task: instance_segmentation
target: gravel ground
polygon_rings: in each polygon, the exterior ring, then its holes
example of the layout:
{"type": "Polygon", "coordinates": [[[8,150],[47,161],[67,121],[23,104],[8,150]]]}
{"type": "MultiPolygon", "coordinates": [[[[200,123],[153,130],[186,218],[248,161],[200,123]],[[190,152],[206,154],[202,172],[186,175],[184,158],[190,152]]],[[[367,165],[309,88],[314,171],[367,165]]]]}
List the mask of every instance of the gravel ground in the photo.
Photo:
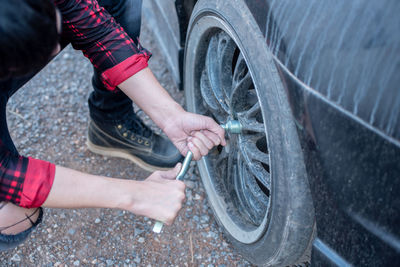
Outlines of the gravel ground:
{"type": "MultiPolygon", "coordinates": [[[[154,234],[151,230],[154,221],[124,211],[107,209],[46,209],[44,221],[26,242],[13,250],[0,253],[0,266],[199,266],[251,266],[248,262],[235,252],[231,245],[226,242],[221,230],[214,219],[196,169],[192,166],[187,177],[187,200],[174,225],[170,227],[164,227],[162,235],[154,234]]],[[[119,178],[142,180],[150,174],[126,160],[98,156],[88,151],[85,144],[88,119],[87,97],[91,91],[91,64],[80,52],[68,47],[48,65],[48,66],[13,97],[7,106],[9,127],[13,138],[21,154],[53,162],[57,164],[85,172],[119,178]]],[[[180,104],[184,102],[182,93],[174,86],[164,60],[156,46],[152,34],[144,22],[141,39],[143,45],[153,53],[150,66],[162,84],[180,104]]],[[[145,116],[144,120],[154,127],[145,116]]]]}

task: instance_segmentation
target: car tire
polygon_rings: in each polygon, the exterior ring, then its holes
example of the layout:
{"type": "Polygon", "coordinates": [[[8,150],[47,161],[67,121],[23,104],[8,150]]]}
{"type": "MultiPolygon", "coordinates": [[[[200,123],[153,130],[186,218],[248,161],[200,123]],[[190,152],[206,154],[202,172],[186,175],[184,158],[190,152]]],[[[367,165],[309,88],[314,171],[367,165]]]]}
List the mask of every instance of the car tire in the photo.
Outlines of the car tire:
{"type": "Polygon", "coordinates": [[[228,134],[228,147],[217,147],[211,153],[198,162],[199,171],[211,206],[217,221],[222,227],[227,237],[236,249],[253,264],[265,266],[285,266],[304,261],[304,256],[311,247],[314,229],[314,210],[301,148],[297,132],[284,86],[264,38],[245,3],[241,0],[225,1],[220,0],[212,1],[200,0],[196,5],[191,16],[186,40],[184,66],[184,85],[187,110],[211,116],[221,124],[236,118],[244,124],[244,130],[240,135],[228,134]],[[248,89],[229,89],[229,85],[243,82],[238,78],[248,73],[252,79],[248,89]],[[258,108],[258,118],[251,120],[241,119],[241,114],[250,114],[253,105],[258,108]],[[249,138],[265,135],[254,143],[245,143],[249,138]],[[266,154],[268,159],[261,158],[266,154]],[[240,63],[244,71],[240,70],[240,63]]]}

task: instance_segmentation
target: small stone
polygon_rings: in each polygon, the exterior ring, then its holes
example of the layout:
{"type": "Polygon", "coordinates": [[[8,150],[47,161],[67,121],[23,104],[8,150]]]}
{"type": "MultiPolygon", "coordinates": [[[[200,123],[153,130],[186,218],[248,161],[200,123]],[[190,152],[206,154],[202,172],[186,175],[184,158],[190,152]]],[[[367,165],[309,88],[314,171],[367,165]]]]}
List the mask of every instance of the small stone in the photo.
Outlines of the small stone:
{"type": "Polygon", "coordinates": [[[194,189],[196,187],[196,183],[192,181],[188,180],[185,180],[184,182],[187,187],[191,189],[194,189]]]}
{"type": "Polygon", "coordinates": [[[72,228],[68,230],[68,234],[70,235],[74,235],[76,231],[76,230],[72,228]]]}
{"type": "Polygon", "coordinates": [[[198,194],[195,194],[194,199],[196,200],[200,200],[201,198],[202,197],[198,194]]]}
{"type": "Polygon", "coordinates": [[[134,260],[134,262],[138,263],[138,265],[141,261],[140,257],[136,257],[134,260]]]}
{"type": "Polygon", "coordinates": [[[75,266],[79,266],[80,265],[80,261],[78,260],[77,260],[73,262],[74,267],[75,266]]]}
{"type": "Polygon", "coordinates": [[[100,223],[101,220],[98,218],[96,218],[95,221],[96,224],[100,223]]]}
{"type": "Polygon", "coordinates": [[[146,240],[142,237],[141,236],[138,240],[139,243],[144,243],[145,241],[146,240]]]}
{"type": "Polygon", "coordinates": [[[10,261],[19,262],[21,261],[21,257],[17,254],[13,255],[14,256],[10,259],[12,260],[10,261]]]}
{"type": "Polygon", "coordinates": [[[106,262],[107,266],[111,266],[115,263],[113,261],[108,259],[107,261],[106,259],[106,262]]]}
{"type": "Polygon", "coordinates": [[[208,215],[204,215],[202,216],[201,217],[201,222],[204,223],[208,222],[210,218],[208,215]]]}
{"type": "Polygon", "coordinates": [[[144,232],[143,230],[136,228],[134,230],[134,235],[135,237],[139,235],[144,232]]]}

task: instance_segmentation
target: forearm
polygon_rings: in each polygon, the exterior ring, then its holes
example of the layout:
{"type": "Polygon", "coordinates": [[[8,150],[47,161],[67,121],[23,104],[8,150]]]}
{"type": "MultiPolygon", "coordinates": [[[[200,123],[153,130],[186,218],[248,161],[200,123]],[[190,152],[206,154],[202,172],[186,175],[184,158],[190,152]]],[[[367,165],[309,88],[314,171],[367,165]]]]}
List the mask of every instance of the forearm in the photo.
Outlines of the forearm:
{"type": "Polygon", "coordinates": [[[184,110],[168,93],[159,83],[149,68],[146,68],[137,73],[126,80],[118,86],[127,96],[131,99],[162,129],[164,129],[168,120],[184,112],[184,110]]]}
{"type": "Polygon", "coordinates": [[[126,95],[141,107],[144,111],[165,133],[180,151],[182,155],[186,155],[189,148],[194,155],[194,159],[197,160],[208,153],[211,148],[220,144],[225,145],[224,131],[212,118],[193,113],[187,112],[178,104],[158,82],[148,67],[137,73],[126,80],[118,86],[126,95]]]}
{"type": "Polygon", "coordinates": [[[54,208],[114,208],[126,210],[138,215],[146,216],[155,219],[171,224],[181,208],[185,196],[184,192],[185,188],[184,183],[174,179],[180,168],[179,164],[172,170],[161,172],[155,172],[144,181],[139,181],[110,178],[87,174],[62,167],[56,165],[56,172],[53,184],[49,194],[46,200],[42,206],[54,208]]]}
{"type": "Polygon", "coordinates": [[[88,174],[62,167],[56,165],[56,172],[53,184],[49,194],[43,205],[44,207],[61,208],[85,208],[89,207],[108,208],[116,208],[123,209],[127,204],[126,191],[127,187],[135,189],[132,185],[139,182],[119,179],[116,179],[93,175],[88,174]]]}

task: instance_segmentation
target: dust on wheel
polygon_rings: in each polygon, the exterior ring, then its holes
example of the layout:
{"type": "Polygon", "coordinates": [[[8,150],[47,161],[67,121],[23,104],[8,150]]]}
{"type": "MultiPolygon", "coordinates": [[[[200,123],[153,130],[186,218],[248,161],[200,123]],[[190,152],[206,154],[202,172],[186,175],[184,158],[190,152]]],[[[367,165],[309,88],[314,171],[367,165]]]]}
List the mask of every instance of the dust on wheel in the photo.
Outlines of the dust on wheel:
{"type": "Polygon", "coordinates": [[[314,212],[298,138],[282,83],[277,72],[271,55],[257,27],[244,3],[240,1],[227,5],[220,1],[199,1],[192,14],[186,42],[184,83],[187,108],[191,111],[213,117],[218,123],[224,123],[230,120],[239,120],[243,127],[242,133],[238,135],[232,134],[227,135],[227,146],[216,148],[200,161],[198,165],[203,183],[216,218],[235,247],[252,263],[269,266],[294,264],[302,259],[311,241],[313,230],[314,212]]]}

